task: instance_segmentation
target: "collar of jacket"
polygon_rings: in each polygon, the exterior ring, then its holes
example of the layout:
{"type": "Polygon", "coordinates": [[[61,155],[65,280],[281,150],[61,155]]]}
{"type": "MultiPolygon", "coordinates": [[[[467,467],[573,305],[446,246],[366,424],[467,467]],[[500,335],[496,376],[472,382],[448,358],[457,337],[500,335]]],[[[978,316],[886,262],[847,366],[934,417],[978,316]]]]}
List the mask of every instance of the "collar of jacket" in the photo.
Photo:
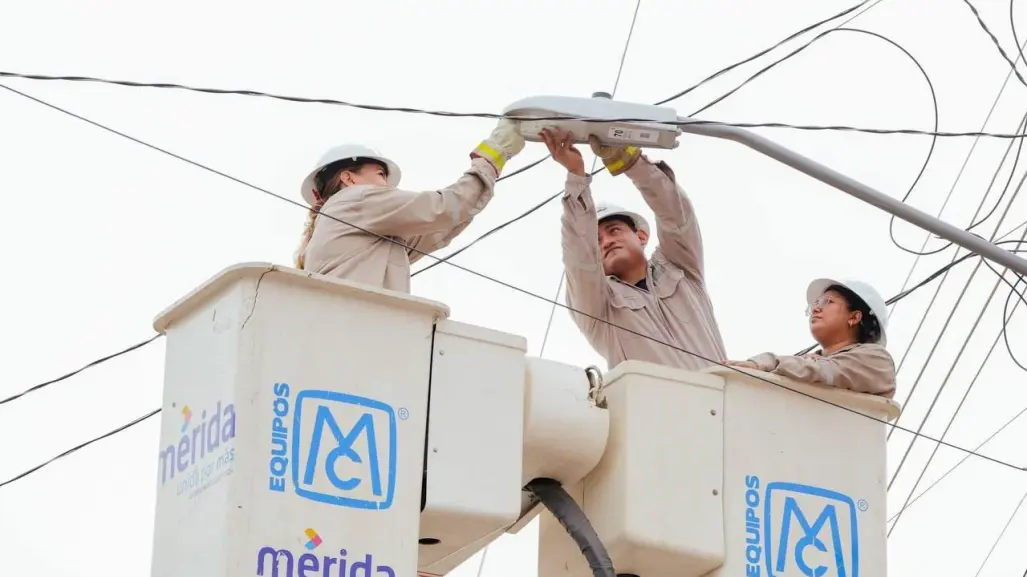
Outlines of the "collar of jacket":
{"type": "Polygon", "coordinates": [[[862,346],[864,344],[859,342],[846,346],[831,354],[825,355],[822,348],[816,351],[815,355],[829,357],[840,353],[849,351],[862,346]]]}
{"type": "MultiPolygon", "coordinates": [[[[648,263],[648,267],[649,277],[655,281],[658,277],[657,271],[660,270],[656,265],[656,264],[650,261],[648,263]]],[[[615,275],[606,275],[608,279],[623,283],[629,286],[635,286],[634,284],[628,283],[624,281],[615,275]]]]}

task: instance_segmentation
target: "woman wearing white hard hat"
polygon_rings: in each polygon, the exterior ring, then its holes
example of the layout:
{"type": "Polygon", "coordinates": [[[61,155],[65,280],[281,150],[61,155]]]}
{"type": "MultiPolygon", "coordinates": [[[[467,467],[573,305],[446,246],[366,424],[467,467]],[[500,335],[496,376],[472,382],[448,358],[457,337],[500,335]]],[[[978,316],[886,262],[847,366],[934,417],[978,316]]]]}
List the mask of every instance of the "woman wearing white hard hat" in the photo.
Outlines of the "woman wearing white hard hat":
{"type": "Polygon", "coordinates": [[[409,191],[398,188],[402,172],[396,163],[372,149],[359,145],[344,145],[331,148],[302,182],[301,195],[311,207],[302,242],[296,254],[296,266],[304,270],[409,293],[410,264],[428,253],[447,246],[492,199],[495,183],[507,161],[523,149],[524,141],[512,120],[501,120],[489,137],[471,152],[471,165],[454,184],[437,190],[409,191]]]}
{"type": "Polygon", "coordinates": [[[727,361],[726,364],[774,373],[802,382],[824,385],[892,398],[896,388],[896,372],[893,359],[886,349],[887,304],[873,287],[860,281],[838,281],[831,279],[819,279],[812,282],[806,290],[811,333],[821,348],[817,351],[803,356],[779,356],[772,353],[764,353],[743,361],[727,361]]]}

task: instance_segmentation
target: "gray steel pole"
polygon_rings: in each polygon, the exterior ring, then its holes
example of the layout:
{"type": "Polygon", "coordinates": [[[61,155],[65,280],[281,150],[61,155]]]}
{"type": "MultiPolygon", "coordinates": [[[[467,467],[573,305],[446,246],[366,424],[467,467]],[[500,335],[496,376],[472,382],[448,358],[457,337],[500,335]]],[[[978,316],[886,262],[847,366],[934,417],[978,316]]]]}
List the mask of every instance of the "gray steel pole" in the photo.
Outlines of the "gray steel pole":
{"type": "Polygon", "coordinates": [[[968,232],[929,215],[915,208],[764,137],[742,128],[721,125],[689,123],[691,119],[680,116],[682,132],[735,141],[821,181],[831,186],[912,224],[933,233],[996,263],[1008,268],[1021,275],[1027,276],[1027,260],[1020,257],[968,232]]]}

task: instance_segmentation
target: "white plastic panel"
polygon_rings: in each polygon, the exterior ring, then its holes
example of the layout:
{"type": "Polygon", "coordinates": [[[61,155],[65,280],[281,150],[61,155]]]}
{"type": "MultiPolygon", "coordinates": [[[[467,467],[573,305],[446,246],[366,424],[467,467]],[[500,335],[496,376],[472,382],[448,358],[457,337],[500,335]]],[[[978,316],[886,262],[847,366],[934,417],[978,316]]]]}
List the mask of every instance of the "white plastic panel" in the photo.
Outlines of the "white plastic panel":
{"type": "Polygon", "coordinates": [[[167,330],[162,408],[157,466],[157,502],[152,559],[152,576],[175,577],[195,571],[202,576],[225,575],[229,539],[227,514],[232,497],[228,480],[238,465],[237,438],[240,432],[236,385],[239,368],[240,319],[247,314],[246,300],[252,293],[252,286],[241,282],[222,287],[187,315],[176,319],[173,327],[167,330]]]}
{"type": "Polygon", "coordinates": [[[419,566],[422,573],[443,575],[479,549],[467,547],[489,535],[498,536],[519,517],[521,503],[522,453],[527,342],[522,337],[448,320],[438,323],[435,333],[428,438],[426,503],[420,518],[420,538],[438,539],[439,543],[419,545],[419,566]]]}
{"type": "Polygon", "coordinates": [[[304,575],[336,572],[341,566],[381,577],[414,574],[425,431],[432,326],[448,312],[442,304],[263,264],[227,268],[156,319],[155,328],[166,333],[168,349],[161,445],[165,463],[176,463],[176,476],[162,483],[159,475],[152,575],[164,577],[242,577],[257,574],[304,575]],[[180,479],[198,479],[187,491],[178,491],[180,479]]]}
{"type": "Polygon", "coordinates": [[[599,98],[589,98],[545,95],[525,98],[508,105],[502,113],[519,117],[538,117],[543,118],[566,117],[566,120],[519,120],[518,125],[519,131],[526,140],[538,142],[541,129],[557,127],[573,133],[575,143],[588,143],[588,135],[596,135],[606,144],[672,149],[678,146],[677,137],[681,131],[673,123],[679,119],[673,108],[599,98]],[[641,119],[637,121],[593,122],[581,122],[575,118],[620,119],[641,119]]]}
{"type": "MultiPolygon", "coordinates": [[[[722,483],[723,435],[723,378],[679,370],[631,360],[618,365],[604,377],[604,395],[610,417],[609,440],[601,462],[585,479],[582,486],[571,489],[610,554],[617,572],[646,576],[699,577],[721,565],[724,557],[722,483]]],[[[542,514],[538,577],[587,577],[592,575],[579,550],[548,511],[542,514]]]]}
{"type": "Polygon", "coordinates": [[[717,369],[727,380],[725,403],[725,473],[726,557],[724,565],[710,577],[734,577],[742,574],[775,577],[814,574],[824,577],[866,577],[886,575],[886,425],[862,415],[888,421],[898,416],[898,404],[879,397],[800,384],[765,373],[753,373],[788,386],[801,394],[731,371],[717,369]],[[856,413],[821,402],[818,398],[852,409],[856,413]]]}
{"type": "Polygon", "coordinates": [[[599,462],[606,448],[609,431],[609,413],[588,399],[589,383],[585,371],[580,367],[543,359],[528,358],[527,386],[525,390],[524,463],[522,485],[536,478],[551,478],[566,484],[574,484],[586,476],[599,462]]]}

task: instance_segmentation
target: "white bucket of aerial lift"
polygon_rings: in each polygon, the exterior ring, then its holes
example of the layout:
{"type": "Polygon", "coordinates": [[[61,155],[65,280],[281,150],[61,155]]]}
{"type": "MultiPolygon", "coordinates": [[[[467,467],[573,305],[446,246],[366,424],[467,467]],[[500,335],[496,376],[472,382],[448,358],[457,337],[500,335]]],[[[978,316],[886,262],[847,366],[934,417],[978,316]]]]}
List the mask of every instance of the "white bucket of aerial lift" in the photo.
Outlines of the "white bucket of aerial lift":
{"type": "Polygon", "coordinates": [[[647,220],[639,214],[625,209],[619,206],[607,203],[597,203],[596,208],[597,220],[601,221],[604,219],[619,215],[624,216],[632,220],[636,229],[645,231],[648,235],[650,230],[647,220]]]}
{"type": "Polygon", "coordinates": [[[304,179],[301,185],[301,195],[310,206],[314,206],[316,202],[315,189],[315,177],[322,168],[340,160],[363,158],[379,161],[387,166],[387,182],[390,187],[397,187],[402,177],[401,169],[394,161],[380,154],[377,150],[359,144],[346,144],[332,147],[324,153],[314,168],[304,179]]]}
{"type": "Polygon", "coordinates": [[[544,129],[556,128],[573,133],[574,143],[587,143],[589,135],[596,135],[604,144],[616,146],[631,145],[646,148],[674,149],[678,146],[677,138],[681,131],[675,123],[679,121],[677,114],[673,108],[612,100],[602,92],[590,98],[543,95],[525,98],[508,105],[503,111],[503,115],[519,119],[517,125],[521,135],[528,141],[540,142],[539,133],[544,129]],[[580,119],[600,119],[600,121],[585,121],[580,119]],[[601,119],[611,119],[607,123],[601,119]]]}
{"type": "Polygon", "coordinates": [[[866,303],[877,320],[881,329],[881,334],[878,342],[882,347],[887,345],[886,331],[888,322],[888,305],[877,290],[867,283],[856,280],[845,280],[841,281],[827,278],[813,280],[808,286],[806,296],[808,306],[812,307],[813,303],[831,286],[838,285],[847,288],[855,293],[866,303]]]}
{"type": "MultiPolygon", "coordinates": [[[[656,577],[820,576],[825,577],[884,577],[886,573],[886,424],[899,415],[898,405],[889,399],[800,383],[753,370],[771,384],[745,373],[719,367],[702,372],[692,372],[628,360],[604,375],[603,396],[610,418],[610,431],[604,458],[582,483],[567,489],[583,509],[610,555],[617,573],[656,577]]],[[[592,575],[576,545],[551,514],[541,514],[538,577],[588,577],[592,575]]]]}
{"type": "Polygon", "coordinates": [[[239,577],[257,574],[291,577],[348,567],[351,575],[412,575],[416,572],[418,532],[433,335],[436,321],[449,313],[442,303],[264,263],[230,266],[158,316],[153,327],[167,337],[152,575],[163,577],[239,577]]]}

